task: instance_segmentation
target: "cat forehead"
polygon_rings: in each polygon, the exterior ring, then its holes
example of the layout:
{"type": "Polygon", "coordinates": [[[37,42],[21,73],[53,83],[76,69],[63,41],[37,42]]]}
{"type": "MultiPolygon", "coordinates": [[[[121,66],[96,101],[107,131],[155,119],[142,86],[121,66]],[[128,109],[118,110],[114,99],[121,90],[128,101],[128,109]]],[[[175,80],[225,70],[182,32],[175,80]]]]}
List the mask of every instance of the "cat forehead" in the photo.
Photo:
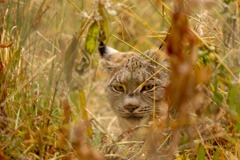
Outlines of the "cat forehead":
{"type": "Polygon", "coordinates": [[[131,59],[134,57],[139,57],[139,54],[134,52],[116,52],[118,53],[108,55],[106,58],[106,60],[110,61],[114,63],[122,63],[120,62],[124,63],[126,61],[124,60],[131,59]]]}
{"type": "Polygon", "coordinates": [[[106,58],[105,56],[105,60],[110,61],[113,63],[117,64],[121,64],[130,63],[139,62],[139,64],[143,63],[150,63],[148,62],[157,60],[162,59],[164,59],[163,57],[161,58],[162,54],[158,51],[152,50],[148,50],[143,53],[131,52],[118,52],[113,54],[109,54],[106,58]]]}
{"type": "MultiPolygon", "coordinates": [[[[151,76],[153,72],[151,72],[145,68],[134,68],[136,69],[132,71],[128,69],[130,68],[124,67],[122,67],[122,68],[115,72],[115,73],[112,78],[112,82],[118,82],[124,84],[130,84],[134,85],[135,84],[139,85],[144,82],[151,76]]],[[[154,79],[156,77],[154,77],[150,79],[154,79]]]]}
{"type": "Polygon", "coordinates": [[[143,72],[149,74],[149,73],[153,74],[154,73],[159,69],[161,65],[166,66],[166,58],[164,53],[163,52],[159,52],[159,50],[148,50],[143,53],[129,52],[117,52],[113,54],[108,54],[102,57],[101,62],[102,65],[109,75],[112,76],[117,72],[123,72],[121,71],[128,72],[134,72],[134,74],[142,74],[137,72],[143,72]]]}

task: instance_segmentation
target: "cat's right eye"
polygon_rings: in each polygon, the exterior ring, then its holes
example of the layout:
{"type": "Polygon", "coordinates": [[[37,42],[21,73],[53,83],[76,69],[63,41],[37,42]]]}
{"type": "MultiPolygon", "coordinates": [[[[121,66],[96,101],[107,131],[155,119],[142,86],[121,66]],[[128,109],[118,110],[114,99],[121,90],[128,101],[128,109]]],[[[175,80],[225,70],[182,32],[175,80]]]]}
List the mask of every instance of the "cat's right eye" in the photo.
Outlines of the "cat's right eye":
{"type": "Polygon", "coordinates": [[[146,85],[142,87],[141,92],[147,91],[151,91],[154,87],[154,85],[146,85]]]}
{"type": "Polygon", "coordinates": [[[120,85],[115,85],[111,87],[113,87],[113,88],[116,92],[120,92],[123,93],[124,91],[124,86],[120,85]]]}

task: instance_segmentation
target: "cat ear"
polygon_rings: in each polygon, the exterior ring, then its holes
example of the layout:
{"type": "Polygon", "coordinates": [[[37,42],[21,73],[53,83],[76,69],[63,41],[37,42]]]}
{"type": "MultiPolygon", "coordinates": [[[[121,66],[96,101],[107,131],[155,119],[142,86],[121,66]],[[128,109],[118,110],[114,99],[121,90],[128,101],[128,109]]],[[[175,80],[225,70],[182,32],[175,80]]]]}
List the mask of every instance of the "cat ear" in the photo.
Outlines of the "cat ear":
{"type": "Polygon", "coordinates": [[[99,45],[98,49],[101,56],[101,57],[105,58],[109,55],[115,54],[119,52],[119,51],[110,47],[105,45],[104,42],[100,42],[99,45]]]}

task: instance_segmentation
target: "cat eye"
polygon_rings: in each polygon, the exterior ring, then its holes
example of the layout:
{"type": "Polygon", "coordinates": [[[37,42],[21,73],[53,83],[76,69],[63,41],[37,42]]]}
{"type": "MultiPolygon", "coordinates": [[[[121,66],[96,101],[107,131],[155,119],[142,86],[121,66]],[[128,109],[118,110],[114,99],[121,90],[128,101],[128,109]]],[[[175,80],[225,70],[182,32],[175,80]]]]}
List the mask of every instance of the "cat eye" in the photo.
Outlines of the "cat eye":
{"type": "Polygon", "coordinates": [[[124,92],[124,86],[120,85],[115,85],[113,86],[112,86],[115,91],[120,92],[124,92]]]}
{"type": "Polygon", "coordinates": [[[154,85],[146,85],[142,87],[141,92],[145,91],[149,91],[153,89],[154,87],[154,85]]]}

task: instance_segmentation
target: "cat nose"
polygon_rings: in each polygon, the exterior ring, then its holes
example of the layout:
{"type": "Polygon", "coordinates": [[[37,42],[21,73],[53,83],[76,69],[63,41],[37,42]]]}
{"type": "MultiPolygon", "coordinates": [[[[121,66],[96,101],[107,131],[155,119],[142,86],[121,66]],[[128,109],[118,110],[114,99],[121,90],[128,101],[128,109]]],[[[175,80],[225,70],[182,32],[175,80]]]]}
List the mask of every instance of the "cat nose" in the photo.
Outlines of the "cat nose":
{"type": "Polygon", "coordinates": [[[133,111],[134,113],[134,109],[135,111],[138,107],[139,109],[139,106],[133,105],[128,105],[124,106],[125,109],[132,113],[133,111]]]}
{"type": "Polygon", "coordinates": [[[123,103],[125,109],[132,113],[133,111],[134,113],[134,110],[138,109],[140,105],[140,103],[139,99],[135,98],[137,97],[132,97],[126,96],[128,97],[125,97],[124,101],[124,105],[123,103]]]}

